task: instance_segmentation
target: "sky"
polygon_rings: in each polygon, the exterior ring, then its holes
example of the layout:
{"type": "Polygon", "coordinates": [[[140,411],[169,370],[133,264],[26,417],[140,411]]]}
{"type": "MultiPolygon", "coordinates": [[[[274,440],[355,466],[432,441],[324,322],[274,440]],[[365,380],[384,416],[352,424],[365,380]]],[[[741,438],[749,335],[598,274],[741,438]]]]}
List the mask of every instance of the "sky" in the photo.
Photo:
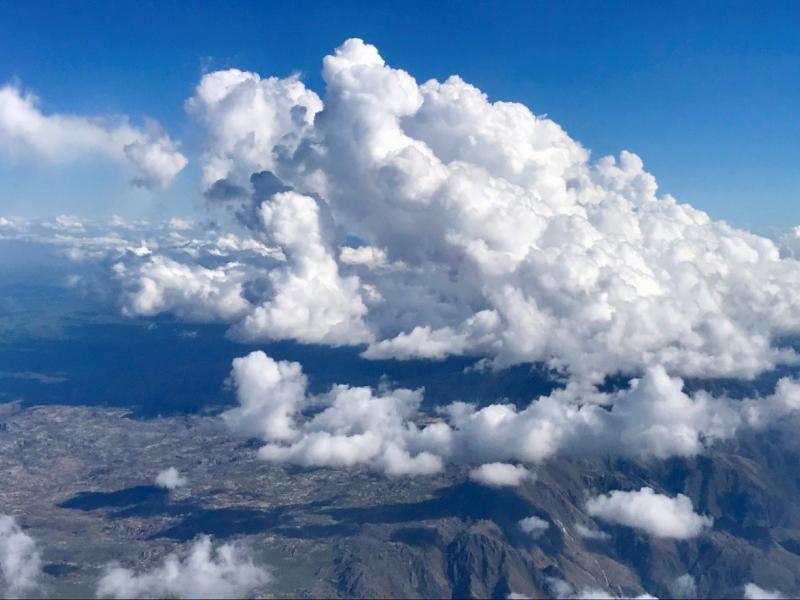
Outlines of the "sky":
{"type": "Polygon", "coordinates": [[[127,175],[102,162],[0,161],[0,214],[41,217],[64,212],[91,218],[116,214],[143,218],[190,214],[204,204],[198,182],[203,139],[196,123],[187,114],[184,106],[204,72],[233,67],[281,77],[297,72],[309,88],[322,94],[321,58],[352,36],[376,45],[390,65],[407,70],[420,82],[457,73],[495,99],[522,102],[538,115],[547,114],[597,157],[627,149],[639,154],[663,191],[740,227],[773,237],[800,221],[800,119],[797,108],[800,104],[800,6],[792,2],[615,3],[611,2],[296,2],[222,3],[127,2],[1,3],[0,8],[0,85],[11,83],[38,96],[41,112],[99,117],[127,115],[140,126],[144,117],[156,119],[190,161],[169,187],[155,192],[127,185],[127,175]]]}

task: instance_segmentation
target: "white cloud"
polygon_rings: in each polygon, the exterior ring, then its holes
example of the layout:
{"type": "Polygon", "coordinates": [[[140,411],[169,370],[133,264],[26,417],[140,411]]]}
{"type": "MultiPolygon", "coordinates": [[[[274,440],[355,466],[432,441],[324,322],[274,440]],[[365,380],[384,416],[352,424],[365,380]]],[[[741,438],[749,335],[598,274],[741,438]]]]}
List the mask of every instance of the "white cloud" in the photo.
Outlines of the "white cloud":
{"type": "Polygon", "coordinates": [[[371,335],[361,318],[368,311],[359,293],[360,283],[358,277],[341,277],[337,264],[323,242],[320,230],[319,210],[315,199],[292,192],[282,192],[261,205],[259,212],[265,229],[272,240],[281,247],[288,260],[286,266],[274,269],[268,275],[274,294],[252,310],[234,330],[239,338],[250,341],[266,339],[295,339],[305,342],[336,345],[361,343],[371,340],[371,335]]]}
{"type": "Polygon", "coordinates": [[[40,554],[33,539],[23,532],[13,517],[6,515],[0,515],[0,593],[5,597],[14,598],[31,592],[37,588],[42,575],[40,554]]]}
{"type": "Polygon", "coordinates": [[[370,388],[336,385],[325,395],[313,398],[307,394],[307,382],[299,364],[273,360],[258,350],[243,358],[235,359],[231,379],[237,389],[238,407],[222,414],[223,418],[235,433],[247,436],[259,436],[267,443],[259,450],[259,456],[267,461],[311,466],[348,467],[361,465],[392,475],[422,475],[436,472],[442,469],[441,453],[447,444],[449,429],[441,423],[421,428],[413,423],[422,397],[420,391],[400,389],[384,391],[375,396],[370,388]],[[310,419],[300,420],[298,414],[302,408],[312,403],[325,407],[310,419]]]}
{"type": "Polygon", "coordinates": [[[188,110],[207,127],[209,136],[208,147],[203,166],[203,186],[208,191],[217,181],[230,179],[236,184],[245,185],[251,173],[274,168],[277,152],[290,153],[296,149],[302,135],[313,123],[315,116],[322,108],[322,103],[315,93],[307,89],[296,76],[283,79],[272,77],[263,79],[257,74],[236,69],[229,69],[205,74],[196,89],[195,95],[187,103],[188,110]]]}
{"type": "Polygon", "coordinates": [[[322,101],[296,77],[281,79],[233,69],[205,74],[187,108],[208,131],[203,183],[211,196],[217,183],[248,196],[251,175],[268,169],[273,186],[246,200],[258,233],[280,245],[289,260],[252,269],[247,276],[266,292],[234,329],[243,340],[286,338],[333,345],[369,343],[366,358],[440,358],[457,353],[488,357],[496,366],[542,360],[583,381],[598,382],[604,375],[621,371],[634,374],[661,366],[669,375],[750,377],[796,357],[792,351],[776,347],[773,340],[800,329],[800,302],[792,292],[800,281],[800,262],[781,258],[775,243],[713,220],[704,213],[657,192],[655,179],[632,152],[592,161],[588,152],[553,122],[516,103],[490,102],[482,92],[457,77],[418,84],[410,74],[386,64],[375,47],[353,38],[323,60],[325,94],[322,101]],[[284,220],[300,223],[308,239],[294,236],[284,220]],[[364,242],[359,249],[347,249],[349,236],[364,242]],[[342,276],[337,260],[358,275],[342,276]]]}
{"type": "Polygon", "coordinates": [[[291,441],[299,435],[293,420],[296,413],[307,404],[306,395],[307,380],[299,363],[284,361],[275,361],[259,350],[244,357],[234,359],[231,377],[236,387],[238,407],[227,411],[222,415],[227,424],[239,434],[249,437],[259,436],[266,441],[291,441]]]}
{"type": "Polygon", "coordinates": [[[520,528],[534,539],[540,537],[549,527],[549,523],[545,520],[535,516],[530,516],[519,521],[520,528]]]}
{"type": "Polygon", "coordinates": [[[610,539],[610,535],[608,533],[595,529],[589,527],[585,525],[578,523],[575,524],[573,529],[578,536],[585,539],[604,541],[610,539]]]}
{"type": "Polygon", "coordinates": [[[139,573],[119,566],[108,565],[97,587],[97,598],[137,598],[160,597],[185,598],[231,598],[250,597],[255,590],[265,585],[271,579],[266,569],[257,565],[244,547],[233,544],[223,544],[214,548],[209,536],[202,536],[192,544],[183,557],[173,553],[167,556],[162,565],[151,570],[139,573]]]}
{"type": "Polygon", "coordinates": [[[697,587],[695,579],[691,574],[687,573],[676,578],[670,587],[671,594],[676,598],[680,598],[689,599],[697,597],[697,587]]]}
{"type": "MultiPolygon", "coordinates": [[[[601,588],[591,587],[583,587],[577,590],[569,583],[559,578],[551,577],[547,579],[551,592],[555,598],[570,600],[613,600],[621,598],[601,588]]],[[[646,592],[632,598],[639,600],[658,600],[654,597],[646,592]]]]}
{"type": "Polygon", "coordinates": [[[99,158],[127,165],[134,173],[133,183],[152,189],[165,188],[187,164],[187,160],[177,149],[177,145],[150,120],[145,130],[131,126],[125,118],[101,120],[75,116],[55,114],[44,115],[38,106],[38,99],[13,85],[0,86],[0,155],[12,161],[40,160],[57,163],[66,162],[83,157],[99,158]]]}
{"type": "Polygon", "coordinates": [[[340,261],[345,264],[366,266],[371,269],[379,267],[385,264],[386,260],[386,254],[382,249],[369,246],[362,246],[357,248],[349,247],[342,247],[340,253],[340,261]]]}
{"type": "Polygon", "coordinates": [[[744,587],[744,598],[751,600],[779,600],[786,597],[781,592],[774,590],[766,590],[751,582],[746,584],[744,587]]]}
{"type": "Polygon", "coordinates": [[[259,452],[265,460],[311,466],[346,467],[361,465],[392,475],[436,473],[446,462],[479,466],[470,472],[470,478],[487,485],[517,485],[534,476],[528,468],[563,452],[577,457],[611,453],[640,457],[693,456],[715,441],[730,438],[742,427],[764,427],[797,411],[800,384],[782,379],[773,395],[758,399],[729,400],[699,393],[689,397],[682,392],[682,381],[670,378],[659,368],[632,383],[631,388],[607,395],[573,384],[535,401],[522,411],[509,404],[494,404],[481,408],[457,402],[433,414],[420,414],[422,390],[380,389],[377,393],[369,388],[335,384],[326,395],[312,396],[307,391],[308,383],[299,363],[277,362],[259,351],[235,360],[231,380],[237,389],[238,406],[222,416],[239,435],[259,437],[267,443],[259,452]],[[305,407],[319,408],[310,418],[303,415],[305,407]]]}
{"type": "Polygon", "coordinates": [[[160,487],[170,490],[174,490],[187,485],[188,481],[185,477],[181,475],[175,467],[170,467],[159,472],[155,479],[155,484],[160,487]]]}
{"type": "Polygon", "coordinates": [[[469,478],[481,484],[496,487],[514,487],[519,485],[525,481],[534,479],[534,475],[527,470],[524,466],[497,462],[484,464],[470,471],[469,478]]]}
{"type": "Polygon", "coordinates": [[[193,321],[231,321],[245,314],[250,304],[243,296],[244,275],[239,264],[234,262],[211,269],[196,265],[185,264],[162,255],[155,255],[142,262],[127,265],[121,261],[114,266],[115,275],[122,281],[126,289],[123,298],[123,313],[130,315],[152,316],[168,310],[181,318],[193,321]]]}
{"type": "Polygon", "coordinates": [[[656,493],[650,487],[644,487],[637,491],[613,491],[606,495],[602,495],[591,498],[586,505],[587,512],[591,515],[609,522],[641,530],[655,537],[678,539],[687,539],[696,537],[713,524],[713,520],[709,517],[699,515],[694,512],[691,499],[680,493],[674,498],[656,493]]]}

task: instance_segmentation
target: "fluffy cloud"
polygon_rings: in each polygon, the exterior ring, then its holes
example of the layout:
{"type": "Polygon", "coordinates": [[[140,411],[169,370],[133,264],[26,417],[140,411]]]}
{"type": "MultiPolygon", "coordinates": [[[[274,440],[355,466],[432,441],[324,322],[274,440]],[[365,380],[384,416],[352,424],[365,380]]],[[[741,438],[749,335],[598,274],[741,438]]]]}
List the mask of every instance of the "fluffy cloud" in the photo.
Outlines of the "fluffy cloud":
{"type": "Polygon", "coordinates": [[[155,255],[132,267],[121,262],[114,266],[115,275],[125,284],[123,312],[128,315],[151,316],[165,311],[169,311],[182,318],[194,321],[228,321],[241,316],[248,310],[249,303],[243,296],[244,276],[238,263],[233,262],[214,268],[182,263],[162,255],[155,255]]]}
{"type": "Polygon", "coordinates": [[[6,515],[0,515],[0,593],[5,597],[13,598],[33,591],[38,585],[39,580],[42,575],[40,554],[33,539],[23,532],[13,517],[6,515]]]}
{"type": "Polygon", "coordinates": [[[469,478],[481,484],[496,487],[514,487],[519,485],[526,480],[533,479],[533,475],[523,466],[497,462],[483,464],[469,472],[469,478]]]}
{"type": "Polygon", "coordinates": [[[235,382],[239,406],[223,413],[223,418],[229,426],[240,434],[249,437],[260,437],[266,441],[290,441],[299,436],[293,419],[296,413],[307,404],[306,394],[307,380],[299,363],[283,361],[277,362],[259,350],[244,357],[234,359],[231,378],[235,382]]]}
{"type": "MultiPolygon", "coordinates": [[[[551,577],[547,579],[552,595],[556,598],[569,600],[573,599],[588,600],[614,600],[621,597],[613,594],[601,588],[589,587],[583,587],[577,591],[570,583],[558,578],[551,577]]],[[[654,596],[644,593],[633,598],[639,600],[656,600],[654,596]]]]}
{"type": "Polygon", "coordinates": [[[165,188],[187,164],[187,160],[178,150],[176,144],[150,120],[144,130],[134,127],[124,118],[109,120],[92,119],[69,115],[52,114],[46,115],[39,109],[36,96],[24,93],[15,86],[7,85],[0,88],[0,154],[15,162],[32,159],[54,162],[64,162],[86,156],[111,160],[128,166],[135,174],[132,183],[152,189],[165,188]]]}
{"type": "Polygon", "coordinates": [[[744,598],[751,600],[779,600],[786,597],[781,592],[774,590],[766,590],[751,582],[746,584],[744,587],[744,598]]]}
{"type": "MultiPolygon", "coordinates": [[[[297,76],[281,79],[233,69],[205,74],[186,107],[207,132],[203,185],[211,198],[243,200],[254,233],[281,246],[287,260],[282,264],[268,262],[247,272],[248,282],[262,293],[234,330],[243,339],[287,338],[334,345],[369,343],[365,358],[435,358],[463,354],[488,357],[495,366],[542,361],[591,383],[618,371],[635,374],[660,365],[671,375],[748,377],[798,357],[775,341],[800,327],[800,302],[792,292],[800,281],[800,265],[793,258],[782,258],[775,243],[715,221],[704,213],[657,192],[655,179],[632,152],[592,161],[588,152],[553,122],[516,103],[490,102],[484,93],[457,77],[419,83],[407,72],[388,66],[375,47],[353,38],[323,60],[324,99],[307,89],[297,76]]],[[[151,309],[186,314],[167,303],[151,309]]]]}
{"type": "Polygon", "coordinates": [[[692,599],[697,597],[697,587],[695,579],[691,574],[687,573],[676,578],[670,586],[670,593],[676,598],[692,599]]]}
{"type": "Polygon", "coordinates": [[[699,536],[705,528],[711,527],[713,520],[709,517],[699,515],[694,512],[691,500],[683,494],[679,494],[674,498],[656,493],[650,487],[644,487],[639,490],[627,492],[618,490],[592,498],[586,503],[586,509],[589,514],[609,522],[641,530],[657,538],[687,539],[699,536]]]}
{"type": "Polygon", "coordinates": [[[574,531],[580,538],[586,539],[604,541],[610,539],[610,535],[607,533],[578,523],[574,525],[574,531]]]}
{"type": "MultiPolygon", "coordinates": [[[[318,96],[303,85],[296,76],[283,79],[272,77],[263,79],[255,73],[230,69],[206,74],[197,86],[195,95],[187,103],[187,110],[207,127],[209,139],[203,167],[203,188],[209,192],[217,182],[228,182],[228,188],[245,185],[251,173],[272,169],[279,155],[294,153],[306,130],[312,126],[315,116],[323,107],[318,96]]],[[[225,186],[218,185],[217,191],[225,186]]]]}
{"type": "Polygon", "coordinates": [[[536,465],[561,452],[577,456],[617,454],[643,458],[697,455],[716,440],[729,439],[742,427],[762,428],[798,411],[800,400],[800,383],[782,378],[773,394],[764,398],[733,400],[701,392],[685,395],[682,380],[668,377],[662,368],[650,370],[642,379],[632,381],[630,388],[605,394],[573,384],[534,401],[522,411],[509,404],[492,404],[482,408],[459,402],[441,408],[438,415],[421,413],[422,390],[356,387],[335,384],[326,394],[311,397],[301,364],[274,360],[259,350],[234,361],[230,380],[236,388],[239,406],[222,414],[231,429],[246,437],[259,437],[266,443],[259,452],[265,460],[309,466],[348,467],[362,465],[392,475],[437,473],[446,462],[478,466],[470,471],[469,478],[488,486],[515,486],[534,477],[526,465],[536,465]]]}
{"type": "Polygon", "coordinates": [[[435,358],[463,354],[489,358],[494,366],[543,361],[591,383],[618,371],[635,374],[660,365],[671,375],[749,377],[797,357],[775,341],[800,327],[800,302],[792,292],[800,280],[800,265],[792,258],[782,258],[775,243],[715,221],[704,213],[657,192],[655,179],[632,152],[592,161],[588,152],[553,122],[516,103],[490,102],[484,93],[457,77],[419,83],[407,72],[389,67],[374,47],[354,38],[323,59],[324,98],[320,99],[296,77],[281,79],[231,69],[204,75],[187,107],[208,132],[203,183],[211,198],[245,198],[250,223],[263,237],[277,240],[287,232],[281,220],[290,214],[310,237],[283,242],[289,261],[250,272],[267,292],[234,329],[242,339],[285,338],[333,344],[369,343],[365,358],[435,358]]]}
{"type": "Polygon", "coordinates": [[[534,539],[540,537],[549,527],[549,523],[541,518],[534,516],[530,516],[519,521],[520,528],[534,539]]]}
{"type": "Polygon", "coordinates": [[[160,487],[170,490],[174,490],[187,485],[188,481],[185,477],[183,477],[175,467],[170,467],[160,472],[159,472],[155,479],[155,484],[160,487]]]}
{"type": "Polygon", "coordinates": [[[272,462],[291,463],[306,466],[348,467],[361,465],[393,475],[410,475],[429,474],[441,470],[443,447],[447,444],[449,429],[441,423],[419,428],[414,422],[422,396],[420,391],[400,389],[383,391],[376,395],[370,388],[336,385],[325,395],[312,399],[306,390],[307,382],[299,364],[284,361],[276,362],[259,351],[235,360],[231,378],[236,387],[240,406],[223,413],[223,418],[235,432],[248,437],[256,435],[268,443],[259,450],[259,457],[272,462]],[[301,408],[312,403],[322,408],[314,416],[299,423],[298,414],[301,408]]]}
{"type": "Polygon", "coordinates": [[[151,597],[190,598],[238,598],[251,596],[255,590],[270,581],[270,576],[264,568],[256,565],[243,547],[231,544],[224,544],[214,548],[209,536],[201,536],[182,557],[172,553],[166,557],[162,565],[150,571],[140,573],[118,566],[108,566],[97,585],[97,596],[101,598],[147,598],[151,597]]]}
{"type": "Polygon", "coordinates": [[[287,266],[275,269],[268,274],[273,294],[248,314],[235,330],[239,337],[250,341],[264,339],[295,339],[305,342],[338,345],[371,341],[371,335],[361,319],[367,310],[359,291],[360,283],[357,277],[340,277],[337,264],[322,241],[317,202],[312,198],[292,192],[282,192],[260,206],[260,216],[270,239],[281,247],[287,258],[287,266]]]}

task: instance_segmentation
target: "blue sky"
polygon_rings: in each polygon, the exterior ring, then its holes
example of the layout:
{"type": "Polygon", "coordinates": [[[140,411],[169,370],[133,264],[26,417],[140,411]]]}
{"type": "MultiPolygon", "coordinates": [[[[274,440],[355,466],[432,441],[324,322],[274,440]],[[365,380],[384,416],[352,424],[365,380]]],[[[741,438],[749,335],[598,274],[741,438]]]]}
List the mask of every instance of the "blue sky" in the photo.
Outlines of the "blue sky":
{"type": "MultiPolygon", "coordinates": [[[[598,156],[628,148],[641,156],[664,190],[737,225],[768,234],[800,222],[800,38],[800,5],[796,3],[712,2],[695,3],[533,2],[407,2],[225,3],[123,2],[17,3],[0,3],[0,84],[15,81],[39,95],[43,111],[97,115],[129,114],[135,121],[145,115],[158,119],[192,161],[200,150],[200,138],[182,107],[204,70],[235,66],[268,75],[301,72],[309,86],[321,92],[320,60],[348,37],[358,36],[376,45],[389,63],[407,70],[420,80],[457,73],[496,99],[519,101],[551,117],[598,156]]],[[[57,167],[0,165],[0,213],[42,216],[64,211],[86,216],[116,213],[135,216],[187,213],[200,204],[197,161],[191,162],[169,190],[155,194],[127,187],[124,176],[110,168],[85,164],[57,167]]]]}

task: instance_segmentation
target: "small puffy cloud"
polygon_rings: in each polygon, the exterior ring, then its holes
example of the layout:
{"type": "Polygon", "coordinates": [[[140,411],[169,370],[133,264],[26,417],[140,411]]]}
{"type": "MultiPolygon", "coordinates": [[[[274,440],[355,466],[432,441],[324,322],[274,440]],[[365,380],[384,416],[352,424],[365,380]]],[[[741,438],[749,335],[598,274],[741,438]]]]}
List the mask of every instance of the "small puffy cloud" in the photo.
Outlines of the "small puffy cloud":
{"type": "Polygon", "coordinates": [[[349,247],[343,247],[340,252],[339,260],[344,264],[353,265],[365,266],[372,269],[384,265],[386,261],[386,254],[382,249],[369,246],[362,246],[357,248],[349,247]]]}
{"type": "Polygon", "coordinates": [[[697,587],[695,579],[691,574],[687,573],[676,578],[670,586],[670,593],[676,598],[691,599],[697,597],[697,587]]]}
{"type": "Polygon", "coordinates": [[[128,166],[134,173],[133,183],[152,189],[165,188],[186,165],[188,161],[178,150],[176,144],[151,121],[147,121],[145,130],[134,127],[124,118],[102,120],[69,115],[52,114],[46,115],[39,109],[37,98],[12,85],[0,86],[0,155],[14,162],[34,160],[62,163],[84,157],[90,157],[113,161],[128,166]]]}
{"type": "Polygon", "coordinates": [[[78,216],[61,214],[56,216],[54,220],[57,227],[62,229],[71,230],[82,230],[84,227],[83,223],[78,216]]]}
{"type": "Polygon", "coordinates": [[[185,477],[183,477],[175,467],[170,467],[159,472],[155,479],[155,484],[160,487],[170,490],[174,490],[187,485],[188,481],[185,477]]]}
{"type": "Polygon", "coordinates": [[[700,515],[694,512],[691,499],[682,494],[673,497],[657,494],[651,487],[644,487],[637,491],[616,491],[589,499],[586,505],[587,512],[592,516],[600,518],[608,522],[638,529],[657,538],[686,539],[696,537],[713,524],[713,520],[709,517],[700,515]]]}
{"type": "Polygon", "coordinates": [[[541,536],[549,527],[549,523],[545,520],[535,516],[532,516],[522,519],[518,523],[520,529],[535,539],[541,536]]]}
{"type": "Polygon", "coordinates": [[[777,590],[767,590],[762,588],[754,583],[751,582],[744,585],[744,598],[751,600],[779,600],[787,597],[777,590]]]}
{"type": "Polygon", "coordinates": [[[13,517],[6,515],[0,515],[0,596],[13,598],[30,593],[38,587],[41,574],[41,558],[35,542],[30,536],[23,532],[13,517]]]}
{"type": "MultiPolygon", "coordinates": [[[[601,588],[591,587],[583,587],[577,590],[568,582],[558,578],[550,577],[547,582],[553,597],[568,600],[615,600],[621,597],[613,594],[601,588]]],[[[654,596],[646,593],[633,597],[638,600],[657,600],[654,596]]]]}
{"type": "Polygon", "coordinates": [[[470,471],[469,476],[472,480],[487,486],[498,487],[515,487],[527,480],[532,480],[535,476],[523,466],[506,463],[495,462],[484,464],[470,471]]]}
{"type": "Polygon", "coordinates": [[[157,137],[132,142],[124,147],[125,156],[137,170],[139,174],[133,179],[133,183],[138,186],[153,190],[166,188],[180,171],[187,165],[188,161],[177,149],[177,145],[167,135],[161,135],[157,137]]]}
{"type": "Polygon", "coordinates": [[[600,530],[591,528],[585,525],[578,523],[574,525],[574,532],[581,538],[586,539],[602,541],[610,539],[610,535],[607,533],[600,530]]]}
{"type": "Polygon", "coordinates": [[[433,330],[427,326],[415,327],[410,333],[401,333],[397,337],[371,344],[362,354],[363,358],[374,359],[384,359],[391,358],[402,360],[422,358],[431,359],[442,359],[450,355],[462,353],[465,346],[465,336],[461,335],[450,328],[444,328],[433,330]]]}
{"type": "Polygon", "coordinates": [[[209,536],[201,536],[184,555],[170,554],[164,560],[163,564],[151,570],[138,573],[120,566],[108,565],[98,583],[96,594],[98,598],[149,598],[153,597],[188,598],[236,598],[251,597],[256,590],[269,582],[272,578],[264,567],[256,565],[249,553],[243,546],[227,543],[214,548],[209,536]]]}

